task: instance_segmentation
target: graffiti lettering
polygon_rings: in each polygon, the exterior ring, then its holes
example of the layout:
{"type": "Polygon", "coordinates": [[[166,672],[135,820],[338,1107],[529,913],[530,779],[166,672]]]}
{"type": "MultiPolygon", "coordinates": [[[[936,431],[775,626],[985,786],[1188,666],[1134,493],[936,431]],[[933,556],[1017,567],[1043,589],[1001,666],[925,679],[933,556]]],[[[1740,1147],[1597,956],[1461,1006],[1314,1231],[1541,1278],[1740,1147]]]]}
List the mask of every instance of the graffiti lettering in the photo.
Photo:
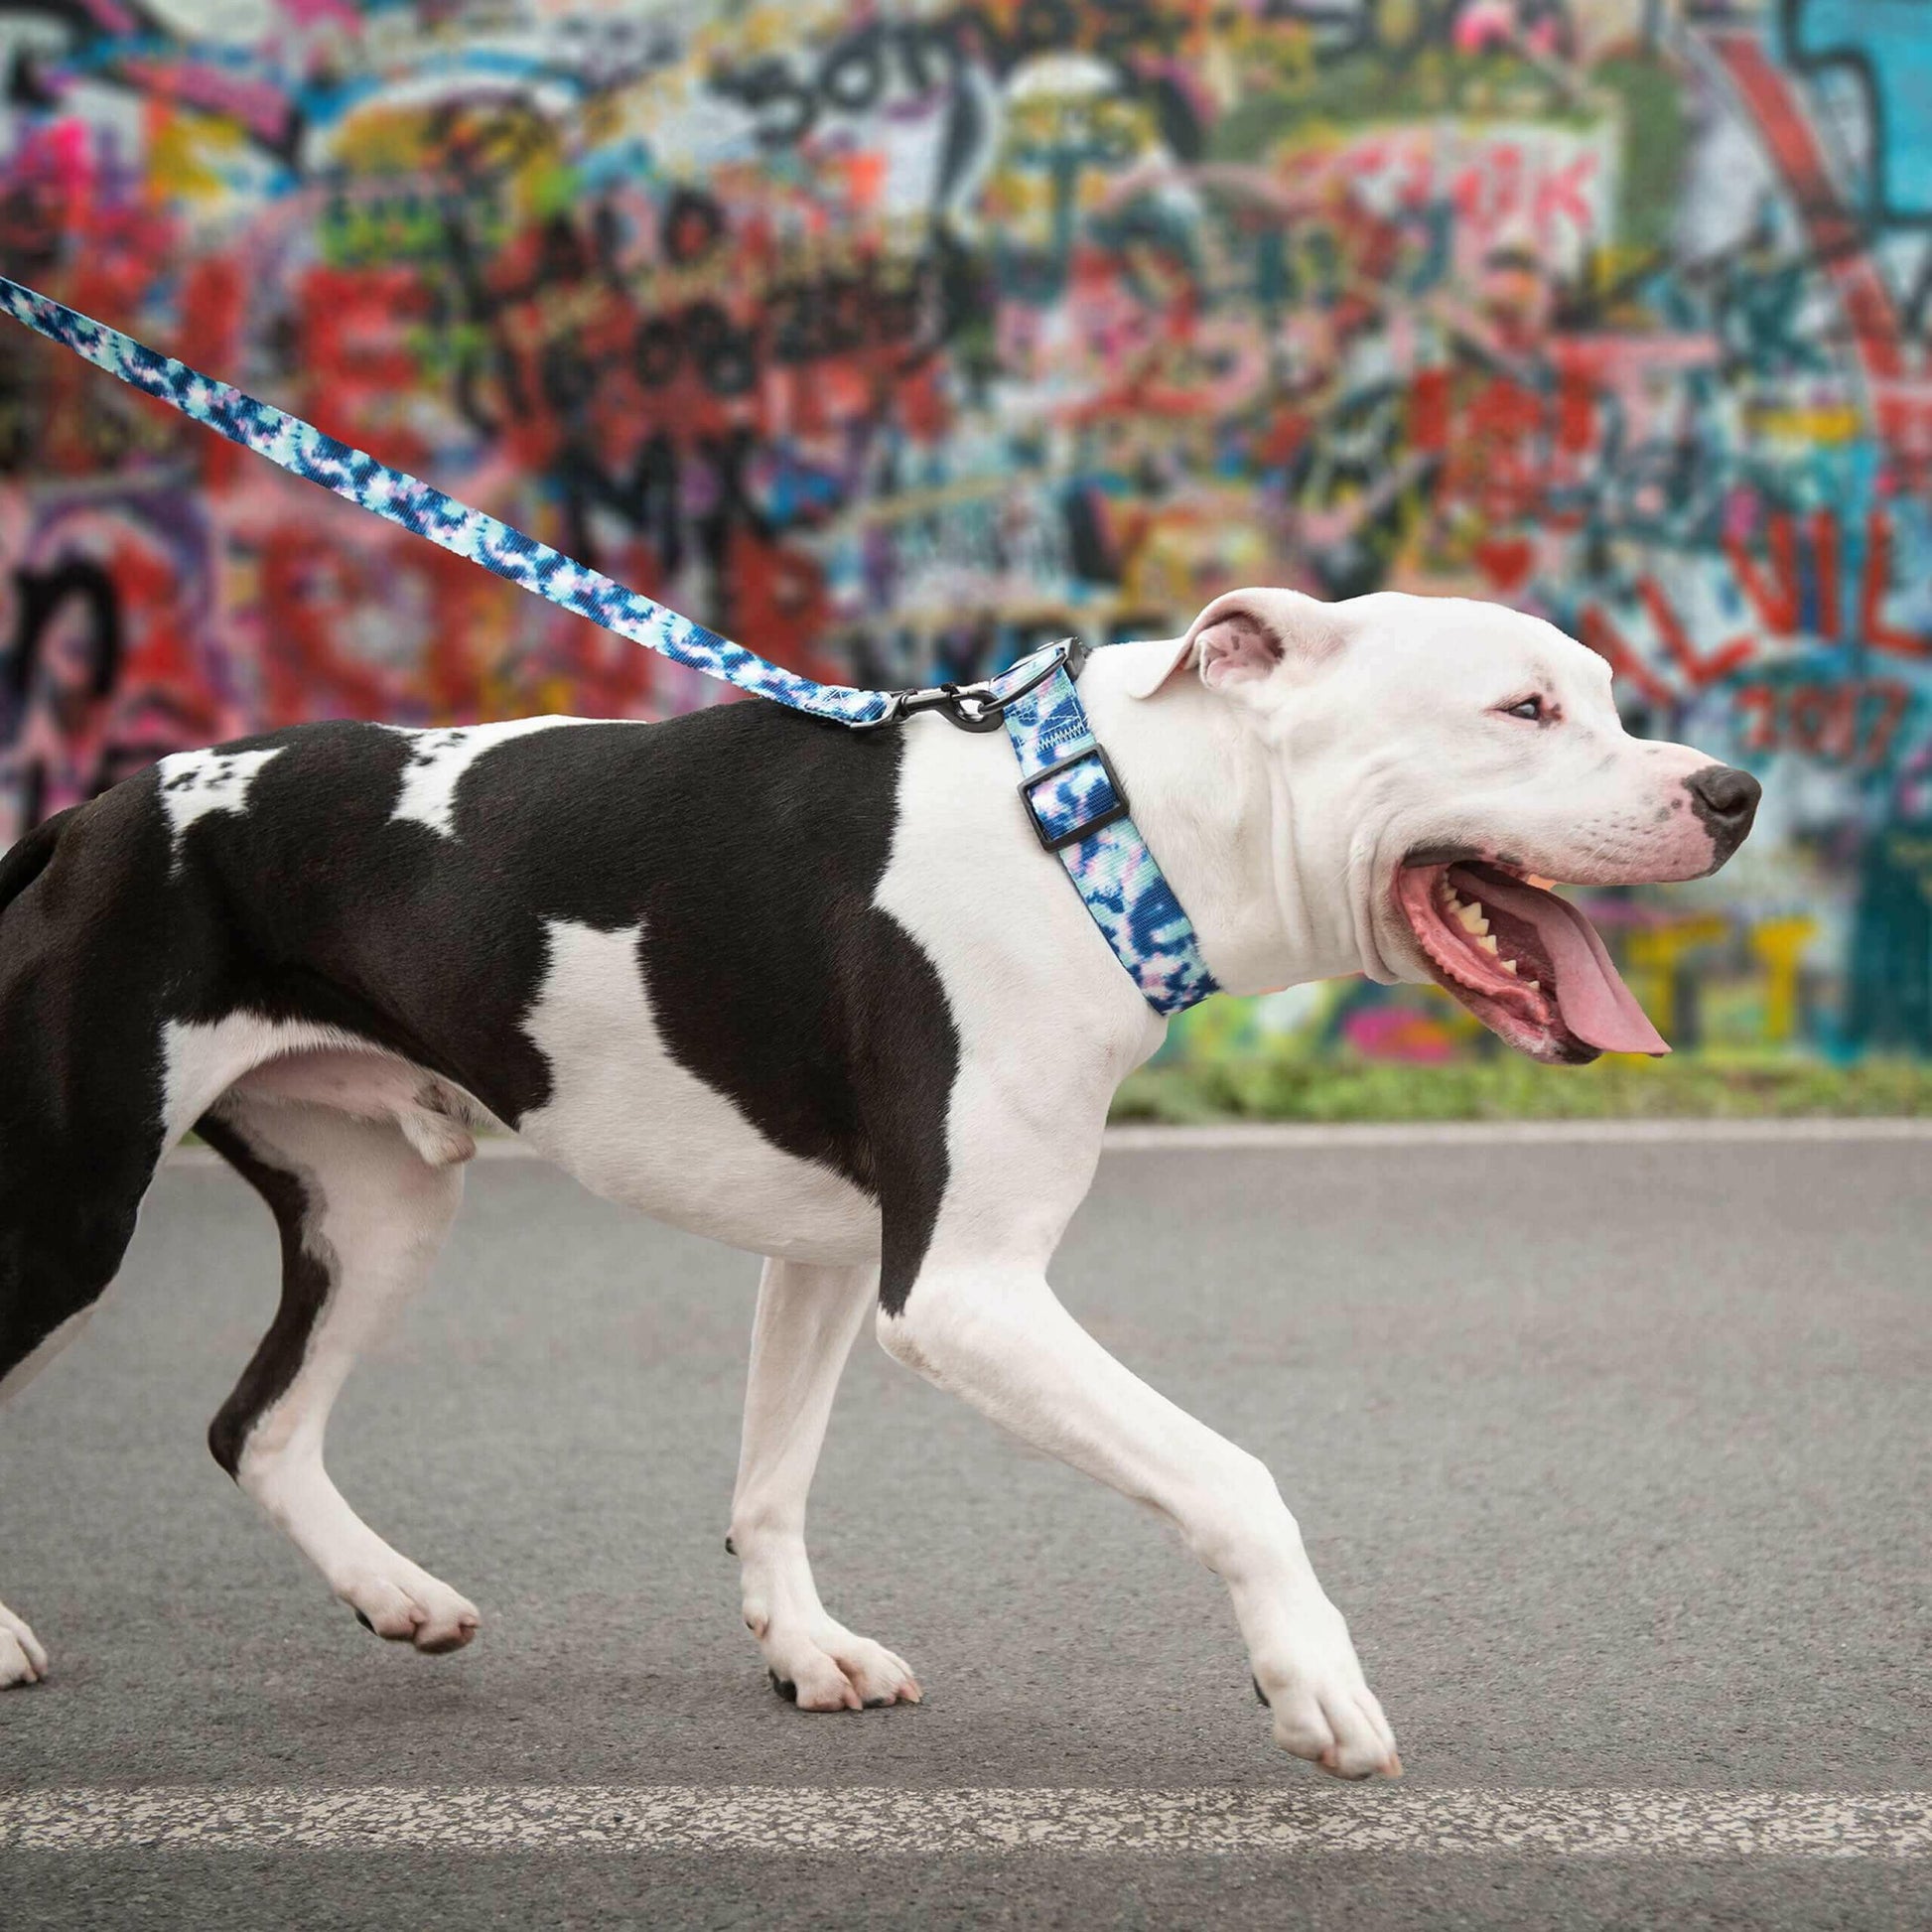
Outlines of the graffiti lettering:
{"type": "MultiPolygon", "coordinates": [[[[0,267],[265,393],[803,668],[892,684],[984,673],[1043,636],[1172,634],[1218,589],[1271,580],[1341,598],[1387,588],[1498,598],[1553,619],[1607,658],[1631,721],[1757,766],[1781,807],[1708,939],[1669,938],[1640,901],[1616,941],[1704,1037],[1932,1042],[1932,997],[1901,1005],[1887,932],[1919,930],[1919,874],[1890,861],[1932,825],[1932,439],[1925,120],[1906,111],[1932,61],[1932,10],[1822,0],[1607,13],[1593,0],[974,0],[917,9],[704,1],[644,11],[558,0],[349,7],[264,0],[259,34],[206,47],[194,7],[19,0],[0,10],[0,267]]],[[[558,708],[639,712],[699,697],[627,648],[356,519],[298,499],[236,452],[26,340],[0,340],[0,581],[13,595],[0,710],[0,836],[153,750],[304,717],[361,711],[413,722],[558,708]]],[[[1397,994],[1374,994],[1326,1036],[1383,1052],[1453,1040],[1397,994]]]]}
{"type": "Polygon", "coordinates": [[[1890,756],[1895,738],[1914,702],[1911,687],[1897,680],[1878,680],[1853,684],[1801,683],[1786,686],[1754,681],[1737,687],[1736,702],[1746,721],[1742,737],[1747,750],[1760,754],[1785,751],[1867,769],[1882,768],[1890,756]]]}

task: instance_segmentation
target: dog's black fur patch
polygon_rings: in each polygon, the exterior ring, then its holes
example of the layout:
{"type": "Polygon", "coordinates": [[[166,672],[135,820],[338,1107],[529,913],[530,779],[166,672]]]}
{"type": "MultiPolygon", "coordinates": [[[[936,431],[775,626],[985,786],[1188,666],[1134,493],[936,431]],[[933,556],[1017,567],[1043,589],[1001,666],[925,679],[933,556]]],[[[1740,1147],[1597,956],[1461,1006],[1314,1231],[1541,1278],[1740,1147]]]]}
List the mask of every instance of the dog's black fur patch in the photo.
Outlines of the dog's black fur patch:
{"type": "Polygon", "coordinates": [[[162,1151],[160,1003],[178,971],[177,947],[193,952],[200,936],[186,906],[177,925],[168,884],[168,836],[148,778],[123,785],[83,808],[61,814],[17,845],[0,872],[0,1377],[18,1365],[62,1324],[87,1308],[110,1282],[133,1231],[138,1206],[162,1151]]]}
{"type": "Polygon", "coordinates": [[[230,750],[278,750],[252,778],[244,811],[208,811],[172,843],[155,772],[144,772],[22,843],[0,872],[0,1374],[104,1288],[118,1264],[161,1148],[164,1022],[213,1022],[238,1012],[342,1028],[456,1081],[511,1126],[551,1097],[550,1065],[521,1028],[548,965],[544,921],[564,919],[612,932],[642,923],[639,965],[665,1048],[784,1152],[827,1166],[881,1202],[884,1304],[900,1309],[927,1245],[947,1178],[945,1123],[959,1050],[939,975],[910,935],[874,903],[895,831],[902,734],[858,734],[760,702],[729,704],[664,724],[566,724],[492,746],[466,768],[454,797],[455,837],[394,817],[413,741],[376,726],[332,722],[238,741],[230,750]]]}

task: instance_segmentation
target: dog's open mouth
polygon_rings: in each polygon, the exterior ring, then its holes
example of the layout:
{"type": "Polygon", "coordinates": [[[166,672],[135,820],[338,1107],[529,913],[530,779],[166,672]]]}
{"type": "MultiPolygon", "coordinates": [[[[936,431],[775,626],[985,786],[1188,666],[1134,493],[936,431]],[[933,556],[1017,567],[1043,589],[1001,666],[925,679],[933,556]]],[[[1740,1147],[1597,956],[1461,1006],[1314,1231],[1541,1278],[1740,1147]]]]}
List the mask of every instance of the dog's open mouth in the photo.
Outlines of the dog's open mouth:
{"type": "Polygon", "coordinates": [[[1436,980],[1501,1038],[1540,1059],[1579,1063],[1607,1050],[1662,1055],[1670,1050],[1623,982],[1596,931],[1578,906],[1496,864],[1474,860],[1446,865],[1422,863],[1404,866],[1396,875],[1396,897],[1436,980]]]}

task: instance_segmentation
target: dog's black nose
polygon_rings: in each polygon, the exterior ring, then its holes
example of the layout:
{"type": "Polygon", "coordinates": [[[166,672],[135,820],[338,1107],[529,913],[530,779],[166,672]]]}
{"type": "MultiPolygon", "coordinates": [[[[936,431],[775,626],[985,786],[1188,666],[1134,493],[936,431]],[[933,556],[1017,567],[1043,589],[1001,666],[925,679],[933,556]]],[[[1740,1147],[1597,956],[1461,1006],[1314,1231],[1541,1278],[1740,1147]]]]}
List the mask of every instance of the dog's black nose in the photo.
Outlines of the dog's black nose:
{"type": "Polygon", "coordinates": [[[1735,845],[1750,827],[1762,791],[1759,783],[1748,771],[1715,764],[1694,774],[1685,781],[1692,794],[1699,816],[1704,819],[1714,835],[1735,845]]]}

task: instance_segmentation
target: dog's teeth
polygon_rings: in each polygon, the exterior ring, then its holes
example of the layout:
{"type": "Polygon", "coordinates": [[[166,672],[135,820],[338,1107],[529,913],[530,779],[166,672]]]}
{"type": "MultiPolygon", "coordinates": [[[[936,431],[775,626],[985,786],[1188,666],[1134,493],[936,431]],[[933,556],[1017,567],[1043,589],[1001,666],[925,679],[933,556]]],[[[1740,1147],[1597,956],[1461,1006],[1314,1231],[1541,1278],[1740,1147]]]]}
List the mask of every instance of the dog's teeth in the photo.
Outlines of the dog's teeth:
{"type": "Polygon", "coordinates": [[[1498,953],[1498,944],[1494,936],[1485,933],[1477,938],[1478,945],[1493,955],[1498,953]]]}
{"type": "Polygon", "coordinates": [[[1517,974],[1518,969],[1516,960],[1510,959],[1501,959],[1499,962],[1503,970],[1513,976],[1517,974]]]}
{"type": "Polygon", "coordinates": [[[1533,978],[1522,980],[1522,984],[1527,988],[1534,990],[1539,989],[1540,985],[1539,981],[1533,978]]]}
{"type": "Polygon", "coordinates": [[[1472,934],[1484,933],[1489,929],[1486,918],[1480,905],[1459,902],[1455,909],[1458,920],[1466,931],[1472,934]]]}

